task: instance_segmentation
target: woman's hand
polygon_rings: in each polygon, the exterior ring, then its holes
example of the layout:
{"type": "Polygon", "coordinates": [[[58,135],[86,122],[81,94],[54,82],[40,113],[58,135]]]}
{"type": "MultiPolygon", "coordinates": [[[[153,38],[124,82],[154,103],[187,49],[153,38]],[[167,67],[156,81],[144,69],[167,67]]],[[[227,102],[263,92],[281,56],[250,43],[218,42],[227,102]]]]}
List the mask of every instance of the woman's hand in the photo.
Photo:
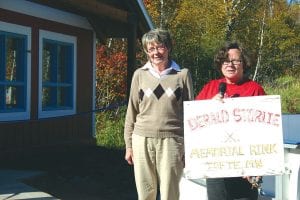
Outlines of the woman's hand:
{"type": "Polygon", "coordinates": [[[224,96],[219,93],[215,95],[212,99],[217,100],[223,103],[224,103],[223,98],[224,100],[224,96]]]}
{"type": "Polygon", "coordinates": [[[126,151],[125,155],[125,159],[128,163],[129,165],[133,165],[134,164],[133,159],[133,152],[132,148],[127,148],[126,151]]]}
{"type": "Polygon", "coordinates": [[[252,184],[252,188],[260,188],[261,186],[262,180],[262,176],[246,176],[242,178],[247,179],[250,184],[252,184]]]}

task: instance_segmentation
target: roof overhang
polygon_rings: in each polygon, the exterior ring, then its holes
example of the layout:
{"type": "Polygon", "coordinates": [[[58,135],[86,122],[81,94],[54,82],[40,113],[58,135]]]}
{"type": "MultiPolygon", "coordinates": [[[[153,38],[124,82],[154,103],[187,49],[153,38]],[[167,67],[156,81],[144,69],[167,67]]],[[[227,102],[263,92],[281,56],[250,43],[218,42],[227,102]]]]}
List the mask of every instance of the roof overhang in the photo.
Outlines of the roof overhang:
{"type": "Polygon", "coordinates": [[[85,0],[87,1],[78,0],[27,0],[29,1],[44,5],[61,10],[76,14],[85,17],[89,21],[96,33],[98,38],[102,41],[105,41],[106,38],[127,38],[132,32],[132,26],[136,26],[137,30],[137,37],[140,37],[146,32],[153,28],[153,25],[149,15],[144,6],[142,0],[85,0]]]}

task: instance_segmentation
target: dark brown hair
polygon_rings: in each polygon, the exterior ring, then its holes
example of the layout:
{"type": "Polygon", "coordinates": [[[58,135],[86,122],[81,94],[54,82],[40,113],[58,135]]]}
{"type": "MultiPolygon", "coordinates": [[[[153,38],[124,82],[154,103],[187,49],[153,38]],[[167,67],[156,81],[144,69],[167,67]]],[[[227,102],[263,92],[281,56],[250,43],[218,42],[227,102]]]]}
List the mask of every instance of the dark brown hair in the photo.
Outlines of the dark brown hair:
{"type": "Polygon", "coordinates": [[[222,64],[226,61],[228,60],[228,51],[231,49],[238,49],[240,52],[241,53],[240,58],[243,65],[244,75],[246,77],[250,76],[249,75],[249,71],[251,66],[251,62],[250,59],[241,45],[240,45],[236,42],[226,42],[219,50],[216,54],[214,58],[214,63],[218,70],[221,71],[222,64]]]}

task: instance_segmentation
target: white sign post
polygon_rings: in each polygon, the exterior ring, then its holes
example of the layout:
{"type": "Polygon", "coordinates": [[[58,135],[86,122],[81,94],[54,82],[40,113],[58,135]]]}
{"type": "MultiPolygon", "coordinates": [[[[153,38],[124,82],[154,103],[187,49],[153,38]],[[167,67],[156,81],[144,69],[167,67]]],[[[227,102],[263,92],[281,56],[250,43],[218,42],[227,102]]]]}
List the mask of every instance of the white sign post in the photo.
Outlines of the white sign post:
{"type": "Polygon", "coordinates": [[[224,103],[214,100],[188,101],[184,102],[184,120],[185,154],[185,176],[190,179],[207,178],[249,176],[278,175],[284,173],[284,154],[280,95],[267,95],[265,96],[232,98],[224,99],[224,103]]]}

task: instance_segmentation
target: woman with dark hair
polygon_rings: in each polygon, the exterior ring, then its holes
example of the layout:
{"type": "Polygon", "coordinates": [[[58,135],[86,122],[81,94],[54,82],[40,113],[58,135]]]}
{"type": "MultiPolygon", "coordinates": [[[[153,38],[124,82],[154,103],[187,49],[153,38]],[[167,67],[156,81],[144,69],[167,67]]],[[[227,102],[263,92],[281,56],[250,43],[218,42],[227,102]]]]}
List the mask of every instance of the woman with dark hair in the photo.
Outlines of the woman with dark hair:
{"type": "MultiPolygon", "coordinates": [[[[214,99],[222,101],[223,98],[243,97],[265,95],[264,89],[257,83],[249,78],[250,61],[246,54],[244,49],[236,42],[230,42],[221,47],[214,59],[215,64],[221,72],[222,76],[220,79],[212,80],[206,84],[196,97],[195,100],[214,99]]],[[[257,182],[259,181],[261,177],[232,177],[228,178],[211,178],[207,179],[207,190],[208,200],[257,200],[258,196],[257,182]]]]}

